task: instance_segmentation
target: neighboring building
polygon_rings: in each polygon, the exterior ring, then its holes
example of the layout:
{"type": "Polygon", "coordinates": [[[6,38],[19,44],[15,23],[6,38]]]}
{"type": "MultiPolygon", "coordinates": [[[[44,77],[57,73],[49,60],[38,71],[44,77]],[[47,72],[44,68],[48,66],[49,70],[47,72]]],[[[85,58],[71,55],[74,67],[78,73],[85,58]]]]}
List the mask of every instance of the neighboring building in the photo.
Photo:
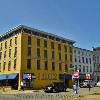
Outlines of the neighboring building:
{"type": "Polygon", "coordinates": [[[93,70],[93,55],[92,51],[80,48],[74,47],[74,65],[75,69],[79,70],[80,74],[79,80],[80,82],[88,78],[86,77],[89,76],[90,76],[90,80],[91,79],[95,78],[93,76],[94,73],[93,72],[94,68],[93,70]]]}
{"type": "Polygon", "coordinates": [[[95,79],[97,82],[100,81],[100,47],[96,47],[98,48],[93,48],[93,55],[94,67],[94,73],[95,79]]]}
{"type": "Polygon", "coordinates": [[[38,89],[52,82],[63,81],[65,81],[70,87],[72,84],[72,79],[69,69],[68,71],[68,66],[73,66],[73,45],[74,41],[55,35],[32,28],[22,25],[20,25],[10,30],[4,34],[0,36],[0,85],[4,85],[2,86],[8,85],[13,87],[14,89],[16,85],[20,90],[20,85],[23,80],[26,84],[26,88],[33,87],[34,89],[38,89]],[[66,71],[66,73],[64,76],[64,71],[66,71]]]}

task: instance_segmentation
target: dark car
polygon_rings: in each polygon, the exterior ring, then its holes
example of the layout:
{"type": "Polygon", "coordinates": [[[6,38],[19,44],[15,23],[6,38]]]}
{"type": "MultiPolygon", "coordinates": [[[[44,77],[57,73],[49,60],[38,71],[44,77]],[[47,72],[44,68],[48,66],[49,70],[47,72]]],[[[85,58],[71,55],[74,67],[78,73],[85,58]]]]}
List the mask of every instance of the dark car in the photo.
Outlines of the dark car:
{"type": "Polygon", "coordinates": [[[65,92],[67,88],[67,85],[62,82],[56,82],[49,84],[45,87],[43,88],[44,92],[54,92],[52,93],[57,92],[65,92]]]}

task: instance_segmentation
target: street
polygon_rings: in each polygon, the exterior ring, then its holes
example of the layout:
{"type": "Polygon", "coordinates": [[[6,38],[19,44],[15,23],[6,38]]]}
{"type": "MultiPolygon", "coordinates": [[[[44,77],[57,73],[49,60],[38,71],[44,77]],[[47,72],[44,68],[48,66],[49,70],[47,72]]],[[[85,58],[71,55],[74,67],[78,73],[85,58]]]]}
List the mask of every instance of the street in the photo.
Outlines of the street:
{"type": "MultiPolygon", "coordinates": [[[[0,100],[28,100],[26,99],[31,100],[57,100],[55,99],[60,100],[91,100],[93,99],[89,99],[89,93],[90,94],[96,93],[100,93],[100,87],[93,87],[95,88],[91,88],[90,93],[88,89],[89,88],[81,88],[79,89],[79,93],[78,95],[74,95],[73,90],[71,89],[67,89],[67,92],[53,93],[45,93],[41,90],[36,91],[34,90],[19,91],[12,91],[4,92],[0,94],[0,100]],[[88,96],[88,99],[85,98],[87,98],[88,96]]],[[[94,99],[96,100],[100,100],[100,99],[94,99]]],[[[92,98],[94,97],[96,96],[92,96],[92,98]]]]}

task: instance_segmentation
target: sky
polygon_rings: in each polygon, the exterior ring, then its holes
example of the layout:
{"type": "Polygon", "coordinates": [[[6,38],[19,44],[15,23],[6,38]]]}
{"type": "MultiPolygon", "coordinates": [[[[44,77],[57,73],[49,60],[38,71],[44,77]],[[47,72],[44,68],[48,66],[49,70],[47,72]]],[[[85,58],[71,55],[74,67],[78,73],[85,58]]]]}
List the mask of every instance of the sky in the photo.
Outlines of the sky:
{"type": "Polygon", "coordinates": [[[75,41],[77,42],[74,45],[74,46],[85,49],[90,49],[93,47],[100,47],[100,0],[0,0],[0,34],[4,34],[4,33],[20,24],[28,26],[41,30],[58,35],[75,41]]]}

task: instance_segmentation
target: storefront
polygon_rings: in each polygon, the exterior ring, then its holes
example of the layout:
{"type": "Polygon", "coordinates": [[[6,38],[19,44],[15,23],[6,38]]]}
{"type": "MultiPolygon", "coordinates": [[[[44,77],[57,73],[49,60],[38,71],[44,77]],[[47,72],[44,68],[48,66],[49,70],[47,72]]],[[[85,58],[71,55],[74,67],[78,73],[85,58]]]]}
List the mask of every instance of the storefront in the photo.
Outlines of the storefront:
{"type": "Polygon", "coordinates": [[[85,80],[94,80],[94,74],[92,73],[93,74],[89,74],[83,73],[85,74],[80,74],[79,77],[79,83],[80,83],[85,80]]]}
{"type": "Polygon", "coordinates": [[[32,84],[32,80],[33,82],[35,78],[36,78],[34,74],[35,73],[23,73],[22,76],[22,80],[24,83],[24,87],[27,88],[32,88],[33,87],[32,84]]]}
{"type": "Polygon", "coordinates": [[[18,89],[18,80],[19,74],[17,73],[13,73],[11,74],[1,74],[0,77],[0,84],[1,88],[3,86],[11,86],[11,88],[16,89],[18,89]]]}

